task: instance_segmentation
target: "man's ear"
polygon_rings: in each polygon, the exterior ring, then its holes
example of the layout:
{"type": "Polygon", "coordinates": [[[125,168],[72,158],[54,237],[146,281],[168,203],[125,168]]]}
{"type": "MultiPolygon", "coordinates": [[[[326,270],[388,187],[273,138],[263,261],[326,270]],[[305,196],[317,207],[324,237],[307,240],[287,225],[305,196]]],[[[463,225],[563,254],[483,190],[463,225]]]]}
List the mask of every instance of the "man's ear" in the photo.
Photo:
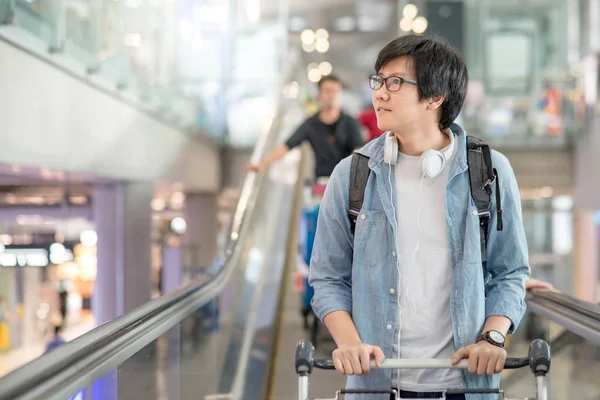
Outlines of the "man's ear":
{"type": "Polygon", "coordinates": [[[428,99],[428,109],[436,110],[440,108],[443,103],[445,99],[445,97],[443,96],[438,96],[428,99]]]}

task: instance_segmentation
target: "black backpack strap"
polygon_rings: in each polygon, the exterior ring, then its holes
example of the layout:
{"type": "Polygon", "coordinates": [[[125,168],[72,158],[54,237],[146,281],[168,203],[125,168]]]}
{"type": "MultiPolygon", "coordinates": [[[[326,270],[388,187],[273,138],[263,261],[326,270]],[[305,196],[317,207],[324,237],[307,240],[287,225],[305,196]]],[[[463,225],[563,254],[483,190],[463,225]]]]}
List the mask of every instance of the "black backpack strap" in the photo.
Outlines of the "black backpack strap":
{"type": "Polygon", "coordinates": [[[363,155],[355,152],[352,157],[351,162],[349,194],[349,209],[348,214],[350,218],[351,229],[351,233],[354,234],[357,219],[363,204],[365,188],[370,174],[370,169],[368,166],[369,157],[363,155]]]}
{"type": "Polygon", "coordinates": [[[498,212],[497,223],[497,229],[502,231],[502,225],[500,195],[497,177],[497,171],[492,167],[491,151],[488,145],[479,139],[471,136],[467,136],[467,157],[472,197],[476,206],[480,222],[481,253],[482,263],[487,261],[486,247],[489,221],[491,216],[490,211],[490,200],[492,192],[492,185],[496,182],[496,195],[498,212]]]}

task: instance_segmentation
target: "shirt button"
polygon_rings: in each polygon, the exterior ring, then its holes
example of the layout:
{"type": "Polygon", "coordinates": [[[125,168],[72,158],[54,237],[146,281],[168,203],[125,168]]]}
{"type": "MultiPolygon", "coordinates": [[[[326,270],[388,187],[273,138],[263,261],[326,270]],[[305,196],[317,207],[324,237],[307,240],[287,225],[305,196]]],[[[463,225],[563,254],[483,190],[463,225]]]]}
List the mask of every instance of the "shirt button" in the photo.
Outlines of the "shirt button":
{"type": "Polygon", "coordinates": [[[366,215],[364,214],[362,214],[361,217],[362,220],[365,220],[366,219],[366,215]]]}
{"type": "Polygon", "coordinates": [[[394,257],[396,257],[396,253],[394,250],[392,253],[393,258],[394,257]]]}
{"type": "Polygon", "coordinates": [[[394,294],[395,293],[395,289],[394,288],[390,288],[389,292],[391,293],[389,294],[394,294]]]}
{"type": "Polygon", "coordinates": [[[391,324],[387,324],[386,328],[388,329],[386,330],[391,330],[392,329],[392,325],[391,324]]]}
{"type": "Polygon", "coordinates": [[[475,216],[479,215],[478,214],[478,211],[477,210],[473,210],[472,214],[475,216]]]}

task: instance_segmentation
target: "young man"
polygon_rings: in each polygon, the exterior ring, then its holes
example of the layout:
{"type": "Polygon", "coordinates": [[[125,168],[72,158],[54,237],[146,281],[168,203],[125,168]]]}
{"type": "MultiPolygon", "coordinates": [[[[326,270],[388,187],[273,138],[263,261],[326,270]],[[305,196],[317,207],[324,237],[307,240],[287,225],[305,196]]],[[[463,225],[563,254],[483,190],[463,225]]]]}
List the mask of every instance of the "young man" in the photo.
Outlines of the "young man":
{"type": "MultiPolygon", "coordinates": [[[[525,282],[529,276],[528,254],[521,213],[519,192],[513,171],[507,159],[496,151],[490,155],[499,180],[491,197],[490,211],[502,207],[502,213],[491,212],[486,246],[487,262],[482,262],[479,214],[471,195],[465,131],[453,122],[461,109],[466,93],[468,74],[463,60],[451,46],[427,37],[409,35],[393,40],[380,53],[370,80],[379,128],[388,132],[356,152],[368,157],[369,176],[364,192],[364,200],[352,234],[349,212],[350,157],[342,161],[333,172],[322,202],[310,268],[310,283],[314,288],[313,309],[330,331],[338,347],[332,354],[336,370],[348,376],[348,388],[398,388],[402,398],[436,398],[446,388],[491,388],[499,386],[499,374],[507,356],[503,343],[505,336],[515,330],[524,313],[525,282]],[[469,370],[449,369],[396,371],[379,369],[369,371],[369,360],[374,359],[379,366],[384,358],[431,358],[459,360],[468,358],[469,370]],[[499,231],[500,223],[498,214],[502,215],[503,229],[499,231]]],[[[352,395],[351,399],[385,399],[380,395],[352,395]]],[[[466,400],[496,399],[494,395],[469,395],[466,400]]],[[[465,399],[464,395],[458,395],[447,399],[465,399]]]]}
{"type": "Polygon", "coordinates": [[[341,107],[343,87],[341,82],[337,77],[330,75],[322,78],[318,84],[318,100],[321,110],[313,116],[307,119],[285,143],[277,147],[259,163],[255,165],[250,165],[248,169],[260,172],[272,163],[280,159],[290,150],[306,140],[310,143],[315,155],[315,178],[330,176],[334,168],[341,160],[350,155],[357,148],[363,145],[363,141],[358,123],[355,119],[343,112],[341,107]]]}

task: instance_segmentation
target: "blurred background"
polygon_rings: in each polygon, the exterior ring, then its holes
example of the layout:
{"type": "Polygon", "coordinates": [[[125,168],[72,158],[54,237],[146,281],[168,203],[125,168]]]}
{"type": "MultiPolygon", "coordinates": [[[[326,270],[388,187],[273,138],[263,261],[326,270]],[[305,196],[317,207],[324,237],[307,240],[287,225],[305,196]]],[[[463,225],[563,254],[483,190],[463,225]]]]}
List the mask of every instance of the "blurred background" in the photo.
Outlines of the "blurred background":
{"type": "MultiPolygon", "coordinates": [[[[560,341],[553,399],[598,399],[600,308],[600,142],[599,103],[600,0],[280,0],[0,0],[0,374],[37,371],[25,386],[44,388],[39,398],[198,398],[225,393],[233,398],[297,398],[292,362],[295,343],[305,337],[320,341],[323,357],[335,347],[319,323],[304,331],[300,309],[305,288],[296,266],[309,260],[311,187],[315,160],[308,143],[292,151],[261,175],[246,172],[247,163],[259,160],[291,135],[301,121],[319,110],[317,81],[332,74],[344,84],[343,111],[356,119],[372,106],[368,81],[378,53],[390,40],[407,33],[439,35],[458,48],[469,68],[468,94],[458,120],[468,133],[483,139],[510,159],[519,183],[533,277],[550,282],[560,295],[552,300],[529,294],[532,306],[512,344],[515,351],[524,351],[533,336],[560,341]],[[94,347],[64,347],[61,361],[78,359],[85,367],[76,377],[62,378],[60,387],[50,385],[49,377],[64,372],[56,360],[54,373],[35,364],[57,338],[69,343],[83,334],[94,347]],[[130,352],[115,349],[97,370],[89,357],[127,329],[141,329],[130,352]],[[576,331],[542,304],[553,301],[585,319],[586,333],[576,331]],[[121,316],[131,316],[130,325],[106,325],[103,332],[93,329],[121,316]],[[170,314],[174,319],[162,326],[151,318],[170,314]]],[[[526,370],[505,379],[515,398],[533,387],[533,379],[526,370]]],[[[16,398],[17,383],[20,374],[0,378],[0,399],[16,398]]],[[[316,394],[332,397],[335,388],[319,381],[316,394]]],[[[366,141],[369,127],[359,125],[366,141]]]]}

